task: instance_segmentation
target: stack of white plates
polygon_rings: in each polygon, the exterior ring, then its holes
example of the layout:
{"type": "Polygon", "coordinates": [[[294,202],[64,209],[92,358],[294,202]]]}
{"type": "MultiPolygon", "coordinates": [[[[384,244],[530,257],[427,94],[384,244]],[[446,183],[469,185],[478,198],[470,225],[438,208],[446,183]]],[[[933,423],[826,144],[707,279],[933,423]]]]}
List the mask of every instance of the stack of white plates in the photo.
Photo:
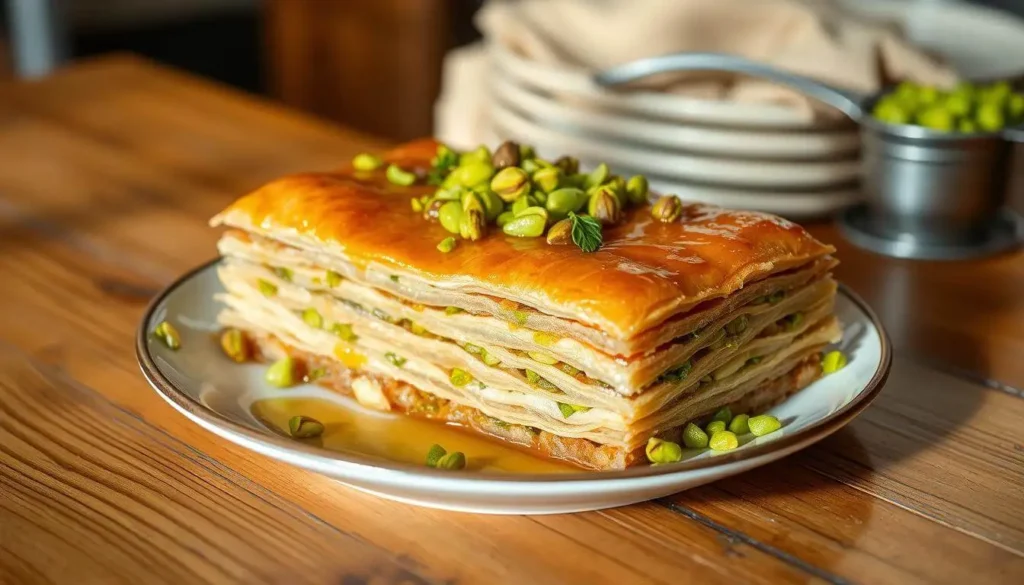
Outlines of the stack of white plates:
{"type": "Polygon", "coordinates": [[[858,200],[859,138],[855,125],[810,120],[806,114],[783,106],[694,99],[657,93],[615,93],[596,87],[584,73],[529,61],[495,44],[487,47],[489,61],[487,106],[484,114],[486,142],[512,139],[533,144],[545,159],[572,152],[586,166],[606,161],[616,174],[645,174],[655,191],[677,194],[684,199],[766,211],[793,217],[819,216],[833,212],[858,200]]]}
{"type": "MultiPolygon", "coordinates": [[[[826,216],[859,200],[859,136],[853,123],[813,119],[806,113],[781,105],[716,101],[650,92],[614,92],[597,87],[585,72],[531,61],[493,43],[486,46],[475,80],[485,80],[486,90],[474,118],[479,122],[472,139],[492,144],[507,138],[533,144],[546,159],[573,152],[585,166],[605,161],[620,175],[645,174],[657,192],[677,194],[685,199],[766,211],[798,219],[826,216]]],[[[957,3],[940,5],[908,3],[869,2],[852,4],[868,16],[899,22],[908,32],[911,41],[950,60],[964,77],[986,76],[1024,69],[1024,53],[1006,50],[1024,44],[1020,20],[957,3]],[[953,27],[978,42],[969,44],[968,49],[939,32],[953,27]],[[989,56],[980,60],[979,51],[989,56]]],[[[461,105],[456,115],[467,115],[461,105]]]]}

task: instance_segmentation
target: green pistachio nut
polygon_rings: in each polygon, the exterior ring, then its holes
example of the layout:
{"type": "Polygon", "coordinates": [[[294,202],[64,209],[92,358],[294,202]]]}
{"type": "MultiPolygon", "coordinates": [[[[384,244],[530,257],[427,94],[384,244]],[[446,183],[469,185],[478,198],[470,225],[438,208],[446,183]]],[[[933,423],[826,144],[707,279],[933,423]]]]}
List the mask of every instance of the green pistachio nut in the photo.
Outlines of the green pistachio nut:
{"type": "Polygon", "coordinates": [[[713,421],[721,421],[727,424],[732,418],[732,413],[730,408],[727,406],[722,408],[715,413],[712,418],[713,421]]]}
{"type": "Polygon", "coordinates": [[[709,447],[715,451],[729,451],[737,448],[739,444],[737,436],[733,433],[727,430],[723,430],[712,434],[709,443],[709,447]]]}
{"type": "Polygon", "coordinates": [[[494,221],[504,210],[505,203],[498,195],[488,188],[490,187],[478,186],[476,192],[480,199],[484,208],[486,220],[489,222],[494,221]]]}
{"type": "Polygon", "coordinates": [[[426,456],[426,465],[430,467],[437,467],[438,462],[448,453],[440,444],[435,444],[430,447],[426,456]]]}
{"type": "Polygon", "coordinates": [[[243,333],[239,329],[230,328],[223,331],[220,338],[220,344],[223,351],[229,358],[237,363],[243,363],[249,360],[251,352],[250,347],[243,333]]]}
{"type": "Polygon", "coordinates": [[[442,226],[448,231],[454,234],[460,234],[460,226],[464,213],[463,208],[461,203],[457,201],[449,201],[442,205],[438,212],[438,218],[442,226]]]}
{"type": "Polygon", "coordinates": [[[535,214],[524,214],[524,215],[516,217],[507,223],[502,227],[502,231],[507,235],[518,237],[538,237],[543,234],[546,224],[546,217],[535,214]]]}
{"type": "Polygon", "coordinates": [[[976,113],[976,121],[980,129],[987,132],[993,132],[1002,129],[1005,125],[1005,117],[1000,103],[990,102],[984,102],[979,104],[976,113]]]}
{"type": "Polygon", "coordinates": [[[392,183],[401,186],[411,186],[416,180],[416,176],[414,173],[406,171],[397,165],[391,163],[386,170],[386,178],[392,183]]]}
{"type": "Polygon", "coordinates": [[[532,145],[520,144],[519,149],[520,161],[524,161],[526,160],[535,158],[535,150],[532,145]]]}
{"type": "Polygon", "coordinates": [[[520,160],[520,147],[516,142],[510,141],[505,141],[496,149],[492,158],[492,164],[494,168],[499,170],[508,167],[515,167],[519,166],[520,160]]]}
{"type": "Polygon", "coordinates": [[[511,206],[511,211],[517,215],[523,210],[531,206],[535,206],[537,203],[536,199],[531,195],[523,195],[516,199],[511,206]]]}
{"type": "Polygon", "coordinates": [[[588,201],[588,213],[603,224],[614,224],[619,222],[622,218],[621,206],[618,198],[614,195],[614,191],[612,187],[606,185],[597,189],[588,201]]]}
{"type": "Polygon", "coordinates": [[[454,250],[457,244],[457,243],[454,237],[447,237],[438,244],[437,247],[438,250],[443,253],[448,253],[454,250]]]}
{"type": "Polygon", "coordinates": [[[284,388],[292,386],[298,382],[297,370],[297,365],[294,359],[286,356],[270,365],[265,373],[265,380],[270,384],[279,388],[284,388]]]}
{"type": "Polygon", "coordinates": [[[289,432],[292,437],[301,439],[320,437],[323,433],[325,429],[324,425],[319,421],[311,417],[300,415],[291,417],[288,422],[289,432]]]}
{"type": "Polygon", "coordinates": [[[485,216],[482,210],[473,209],[464,213],[460,221],[460,228],[459,233],[462,238],[473,241],[477,241],[485,236],[487,225],[485,216]]]}
{"type": "Polygon", "coordinates": [[[461,166],[472,163],[486,163],[488,166],[492,166],[492,160],[490,151],[485,145],[481,145],[474,150],[466,152],[460,155],[459,160],[459,166],[461,166]]]}
{"type": "Polygon", "coordinates": [[[682,450],[679,444],[652,437],[646,445],[645,452],[648,459],[652,464],[666,464],[678,462],[682,459],[682,450]]]}
{"type": "Polygon", "coordinates": [[[776,431],[780,429],[782,425],[778,418],[771,415],[760,415],[751,417],[746,421],[750,432],[754,435],[758,437],[766,435],[776,431]]]}
{"type": "Polygon", "coordinates": [[[504,202],[512,202],[521,196],[530,193],[531,187],[529,175],[523,169],[516,167],[507,167],[498,172],[493,178],[490,183],[491,190],[499,196],[504,202]]]}
{"type": "Polygon", "coordinates": [[[576,211],[580,205],[580,201],[585,200],[586,195],[580,188],[562,188],[549,193],[545,206],[548,211],[557,216],[565,216],[571,211],[576,211]]]}
{"type": "Polygon", "coordinates": [[[947,132],[953,130],[955,126],[955,116],[948,110],[940,106],[934,106],[924,110],[917,115],[916,122],[922,126],[935,130],[947,132]]]}
{"type": "Polygon", "coordinates": [[[548,244],[555,245],[566,245],[572,243],[571,236],[572,222],[568,219],[564,219],[557,222],[548,229],[546,240],[548,244]]]}
{"type": "Polygon", "coordinates": [[[453,186],[459,186],[470,188],[483,184],[489,181],[493,173],[493,168],[489,162],[469,162],[452,170],[443,183],[442,187],[449,188],[453,186]]]}
{"type": "Polygon", "coordinates": [[[360,171],[372,171],[377,169],[383,165],[383,161],[379,157],[366,153],[362,153],[355,156],[352,160],[352,165],[355,170],[360,171]]]}
{"type": "Polygon", "coordinates": [[[503,228],[505,224],[514,219],[515,215],[512,211],[503,211],[496,219],[496,223],[499,228],[503,228]]]}
{"type": "Polygon", "coordinates": [[[545,204],[548,198],[548,194],[544,191],[537,189],[539,190],[534,190],[531,194],[531,196],[538,204],[543,205],[545,204]]]}
{"type": "Polygon", "coordinates": [[[745,331],[749,323],[749,315],[743,314],[730,321],[725,327],[726,333],[730,335],[737,335],[745,331]]]}
{"type": "Polygon", "coordinates": [[[154,328],[153,335],[166,346],[172,350],[178,350],[181,346],[180,335],[174,326],[167,321],[163,321],[154,328]]]}
{"type": "Polygon", "coordinates": [[[669,223],[677,221],[682,216],[682,203],[677,197],[670,195],[666,195],[659,198],[654,204],[651,209],[651,213],[653,218],[659,221],[669,223]]]}
{"type": "Polygon", "coordinates": [[[684,427],[682,434],[684,444],[687,448],[696,449],[702,449],[708,447],[709,437],[702,428],[691,422],[684,427]]]}
{"type": "Polygon", "coordinates": [[[610,171],[606,163],[601,163],[592,171],[587,175],[584,184],[584,189],[589,189],[601,185],[608,179],[610,171]]]}
{"type": "Polygon", "coordinates": [[[467,463],[465,455],[461,452],[456,451],[447,454],[441,457],[437,462],[436,466],[438,469],[451,470],[461,470],[465,468],[467,463]]]}
{"type": "Polygon", "coordinates": [[[825,375],[831,374],[836,372],[843,368],[847,363],[847,358],[841,351],[831,351],[824,356],[822,360],[822,370],[825,375]]]}
{"type": "Polygon", "coordinates": [[[303,311],[302,318],[305,323],[311,327],[318,329],[322,328],[323,324],[323,319],[320,313],[315,308],[309,307],[303,311]]]}
{"type": "Polygon", "coordinates": [[[629,179],[626,185],[626,196],[631,205],[641,205],[647,202],[649,186],[646,177],[642,175],[635,175],[629,179]]]}
{"type": "Polygon", "coordinates": [[[334,272],[336,271],[326,270],[326,282],[330,288],[335,288],[340,285],[343,279],[340,273],[334,272]]]}
{"type": "Polygon", "coordinates": [[[563,177],[563,173],[561,169],[557,167],[547,167],[538,170],[532,176],[533,183],[544,193],[550,193],[554,191],[559,187],[563,177]]]}
{"type": "Polygon", "coordinates": [[[449,378],[451,383],[458,388],[466,385],[473,381],[473,378],[467,371],[457,368],[451,370],[449,378]]]}
{"type": "Polygon", "coordinates": [[[728,423],[728,430],[738,436],[744,435],[750,432],[749,425],[749,415],[745,414],[738,414],[728,423]]]}
{"type": "Polygon", "coordinates": [[[713,436],[716,432],[720,432],[726,429],[727,425],[726,422],[719,420],[713,420],[707,424],[705,428],[706,431],[709,436],[713,436]]]}

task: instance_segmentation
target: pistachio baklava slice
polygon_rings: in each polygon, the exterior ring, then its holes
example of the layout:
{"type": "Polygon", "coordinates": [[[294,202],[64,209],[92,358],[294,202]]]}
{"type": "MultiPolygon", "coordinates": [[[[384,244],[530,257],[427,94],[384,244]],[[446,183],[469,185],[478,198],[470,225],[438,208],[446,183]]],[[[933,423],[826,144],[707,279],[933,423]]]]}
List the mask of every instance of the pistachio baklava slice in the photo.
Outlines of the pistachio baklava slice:
{"type": "Polygon", "coordinates": [[[319,382],[374,408],[455,423],[593,469],[620,468],[645,461],[644,446],[654,437],[676,437],[684,425],[726,406],[764,407],[807,385],[820,374],[820,352],[840,335],[834,312],[833,251],[793,224],[770,215],[683,204],[673,197],[649,204],[643,177],[626,180],[609,174],[603,165],[584,175],[571,158],[548,162],[513,144],[459,154],[435,142],[416,142],[377,158],[366,154],[338,172],[286,176],[242,198],[212,220],[228,227],[221,239],[222,325],[242,332],[264,359],[289,358],[319,382]]]}

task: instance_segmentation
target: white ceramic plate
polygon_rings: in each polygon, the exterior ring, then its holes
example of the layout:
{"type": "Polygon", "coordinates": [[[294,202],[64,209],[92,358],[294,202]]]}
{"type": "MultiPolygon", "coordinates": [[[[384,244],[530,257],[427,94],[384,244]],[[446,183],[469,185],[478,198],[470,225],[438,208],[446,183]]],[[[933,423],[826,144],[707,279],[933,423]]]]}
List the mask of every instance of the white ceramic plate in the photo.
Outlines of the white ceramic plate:
{"type": "Polygon", "coordinates": [[[542,157],[556,153],[573,152],[582,160],[604,161],[611,167],[624,167],[669,179],[754,188],[794,188],[807,189],[849,184],[859,180],[861,166],[857,157],[835,161],[772,161],[702,156],[619,144],[566,134],[533,122],[510,110],[498,107],[488,109],[493,129],[498,133],[535,146],[542,157]]]}
{"type": "MultiPolygon", "coordinates": [[[[212,297],[223,290],[215,272],[217,260],[184,275],[156,298],[141,322],[135,346],[142,371],[161,397],[192,421],[220,437],[264,455],[331,477],[345,484],[390,499],[432,507],[482,513],[521,514],[563,513],[612,507],[648,500],[691,488],[771,462],[822,439],[848,423],[876,397],[888,375],[891,359],[890,345],[880,323],[867,306],[843,287],[836,306],[846,332],[841,348],[850,357],[846,368],[821,380],[771,410],[785,424],[780,431],[760,438],[743,437],[741,447],[728,453],[692,452],[681,463],[613,472],[576,471],[553,474],[518,474],[489,471],[443,471],[348,451],[334,451],[288,438],[264,425],[250,410],[252,403],[266,397],[303,396],[348,402],[321,388],[309,386],[280,390],[264,384],[260,365],[237,365],[222,355],[214,334],[218,328],[215,317],[222,305],[212,297]],[[182,348],[172,352],[148,334],[162,320],[173,322],[181,334],[182,348]]],[[[358,433],[358,428],[347,428],[347,432],[358,433]]]]}
{"type": "Polygon", "coordinates": [[[514,112],[552,130],[608,144],[619,141],[635,145],[676,149],[699,155],[711,155],[729,158],[743,157],[767,159],[787,159],[812,160],[856,157],[860,146],[859,133],[855,127],[829,131],[773,131],[766,129],[741,129],[690,124],[682,122],[660,122],[613,113],[596,113],[587,111],[532,92],[499,76],[489,76],[491,87],[491,108],[514,112]]]}

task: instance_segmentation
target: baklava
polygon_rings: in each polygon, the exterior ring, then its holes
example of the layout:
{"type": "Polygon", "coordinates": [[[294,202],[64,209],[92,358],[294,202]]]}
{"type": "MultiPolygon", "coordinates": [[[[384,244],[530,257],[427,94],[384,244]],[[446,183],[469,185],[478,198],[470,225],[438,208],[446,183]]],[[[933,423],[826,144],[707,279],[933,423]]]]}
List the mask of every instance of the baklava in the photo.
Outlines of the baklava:
{"type": "Polygon", "coordinates": [[[797,225],[772,215],[683,202],[669,195],[650,201],[645,179],[613,176],[604,165],[583,173],[569,156],[546,162],[515,143],[461,153],[424,139],[377,156],[362,155],[338,171],[285,176],[239,199],[210,221],[227,227],[219,243],[224,327],[242,332],[259,360],[285,359],[307,379],[346,394],[371,408],[453,424],[586,468],[604,470],[646,464],[645,447],[652,437],[676,441],[687,422],[702,421],[727,405],[734,412],[755,412],[771,406],[820,377],[822,349],[841,335],[834,312],[833,247],[822,244],[797,225]]]}

